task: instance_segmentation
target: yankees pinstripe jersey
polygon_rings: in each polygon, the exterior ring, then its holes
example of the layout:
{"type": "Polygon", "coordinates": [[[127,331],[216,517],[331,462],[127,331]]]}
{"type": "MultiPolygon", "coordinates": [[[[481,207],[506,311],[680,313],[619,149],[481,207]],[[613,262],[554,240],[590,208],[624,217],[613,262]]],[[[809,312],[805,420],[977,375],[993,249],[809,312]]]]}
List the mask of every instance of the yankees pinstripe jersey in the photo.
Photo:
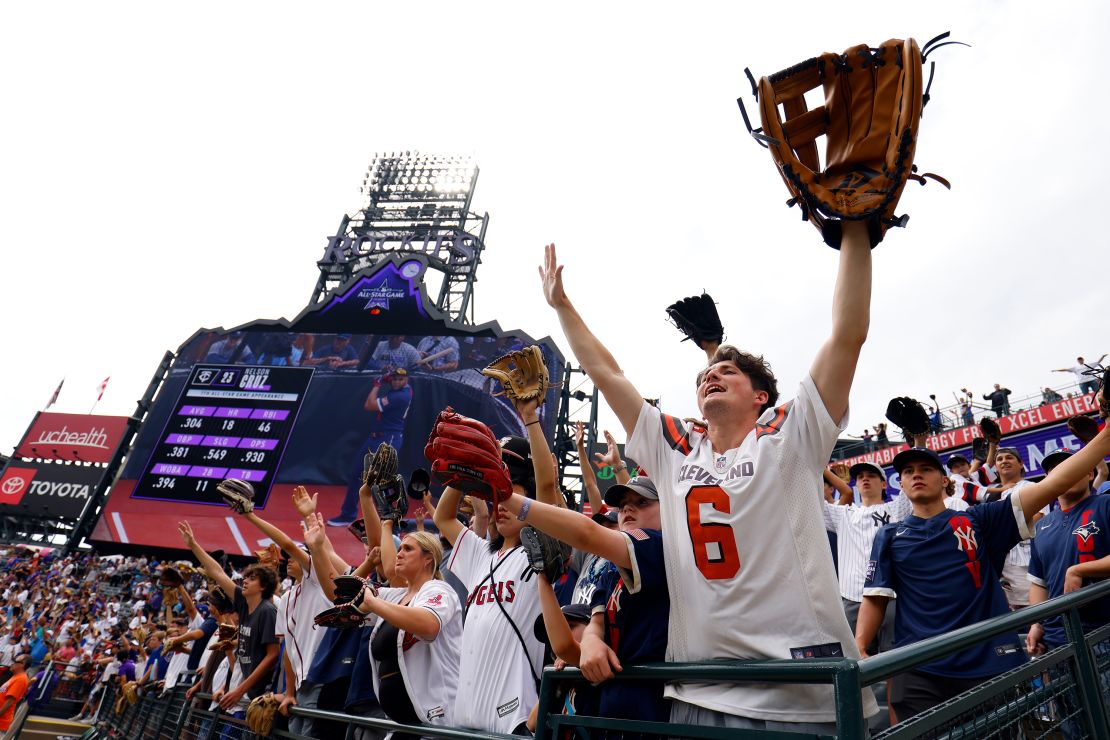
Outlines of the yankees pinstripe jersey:
{"type": "MultiPolygon", "coordinates": [[[[805,377],[794,400],[764,412],[739,447],[716,455],[706,435],[645,402],[628,445],[628,454],[645,467],[658,487],[670,608],[667,654],[668,661],[702,661],[719,658],[788,659],[815,655],[860,657],[844,613],[821,514],[821,476],[841,429],[829,415],[811,378],[805,377]]],[[[756,719],[791,722],[829,722],[837,719],[831,686],[700,683],[668,684],[666,696],[713,710],[756,719]]],[[[878,712],[871,690],[862,692],[866,715],[878,712]]]]}

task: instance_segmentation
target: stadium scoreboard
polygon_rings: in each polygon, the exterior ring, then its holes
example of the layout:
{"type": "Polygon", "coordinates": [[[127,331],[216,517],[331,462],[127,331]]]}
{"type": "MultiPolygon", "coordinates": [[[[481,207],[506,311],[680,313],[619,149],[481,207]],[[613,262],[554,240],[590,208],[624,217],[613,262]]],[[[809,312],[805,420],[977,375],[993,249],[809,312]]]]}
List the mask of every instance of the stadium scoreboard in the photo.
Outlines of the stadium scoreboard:
{"type": "Polygon", "coordinates": [[[264,506],[314,369],[282,366],[221,365],[199,364],[194,366],[147,463],[131,497],[205,504],[223,503],[215,487],[225,478],[236,478],[249,482],[255,488],[255,505],[264,506]]]}

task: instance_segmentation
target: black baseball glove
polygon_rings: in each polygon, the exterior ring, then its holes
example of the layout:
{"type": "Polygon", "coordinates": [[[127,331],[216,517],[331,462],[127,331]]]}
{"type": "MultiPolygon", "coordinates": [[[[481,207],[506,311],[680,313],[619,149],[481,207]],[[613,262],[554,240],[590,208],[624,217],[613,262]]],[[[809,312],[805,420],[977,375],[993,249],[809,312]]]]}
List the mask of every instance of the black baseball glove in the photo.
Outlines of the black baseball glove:
{"type": "Polygon", "coordinates": [[[984,439],[989,443],[998,444],[1001,442],[1002,436],[1001,430],[996,420],[992,417],[983,417],[979,423],[980,430],[984,439]]]}
{"type": "Polygon", "coordinates": [[[914,435],[928,433],[931,427],[928,415],[923,406],[917,400],[907,397],[896,397],[889,402],[886,410],[885,417],[909,435],[914,435]]]}
{"type": "Polygon", "coordinates": [[[392,482],[372,485],[371,490],[375,506],[380,519],[384,521],[390,520],[395,524],[401,520],[408,508],[408,504],[403,477],[397,473],[392,482]]]}
{"type": "Polygon", "coordinates": [[[684,298],[667,307],[666,311],[671,321],[686,336],[682,341],[689,339],[700,345],[702,341],[720,344],[724,338],[724,329],[713,300],[707,293],[702,295],[684,298]]]}
{"type": "Polygon", "coordinates": [[[566,565],[571,553],[570,547],[564,543],[531,527],[524,527],[520,533],[520,540],[528,559],[529,564],[533,571],[546,577],[549,583],[555,583],[566,571],[566,565]]]}
{"type": "Polygon", "coordinates": [[[373,454],[368,453],[364,458],[363,482],[369,485],[381,485],[392,481],[398,471],[398,459],[396,449],[387,443],[382,442],[373,454]]]}

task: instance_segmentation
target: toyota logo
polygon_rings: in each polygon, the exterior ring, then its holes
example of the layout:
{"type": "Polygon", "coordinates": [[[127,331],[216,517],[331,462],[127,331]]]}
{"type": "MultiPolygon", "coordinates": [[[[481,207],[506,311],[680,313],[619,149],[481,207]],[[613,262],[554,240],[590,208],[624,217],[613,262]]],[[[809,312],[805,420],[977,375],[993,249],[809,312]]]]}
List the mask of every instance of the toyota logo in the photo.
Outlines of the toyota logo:
{"type": "Polygon", "coordinates": [[[13,495],[18,493],[23,490],[26,485],[26,480],[21,477],[12,476],[5,480],[3,482],[0,486],[0,493],[7,495],[13,495]]]}

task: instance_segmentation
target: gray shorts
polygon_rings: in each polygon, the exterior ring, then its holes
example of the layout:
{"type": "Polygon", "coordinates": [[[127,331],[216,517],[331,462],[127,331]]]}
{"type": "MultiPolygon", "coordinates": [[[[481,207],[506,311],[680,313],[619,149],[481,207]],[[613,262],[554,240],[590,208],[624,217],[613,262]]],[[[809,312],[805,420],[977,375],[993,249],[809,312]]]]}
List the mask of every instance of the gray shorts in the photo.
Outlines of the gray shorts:
{"type": "Polygon", "coordinates": [[[676,700],[672,700],[670,722],[675,723],[741,729],[750,729],[832,736],[837,736],[837,723],[784,722],[753,719],[724,713],[676,700]]]}
{"type": "MultiPolygon", "coordinates": [[[[896,599],[889,599],[885,614],[875,639],[869,647],[869,654],[875,654],[892,650],[894,646],[894,628],[896,608],[896,599]]],[[[842,601],[845,613],[853,635],[855,634],[858,615],[861,603],[842,597],[842,601]]]]}

